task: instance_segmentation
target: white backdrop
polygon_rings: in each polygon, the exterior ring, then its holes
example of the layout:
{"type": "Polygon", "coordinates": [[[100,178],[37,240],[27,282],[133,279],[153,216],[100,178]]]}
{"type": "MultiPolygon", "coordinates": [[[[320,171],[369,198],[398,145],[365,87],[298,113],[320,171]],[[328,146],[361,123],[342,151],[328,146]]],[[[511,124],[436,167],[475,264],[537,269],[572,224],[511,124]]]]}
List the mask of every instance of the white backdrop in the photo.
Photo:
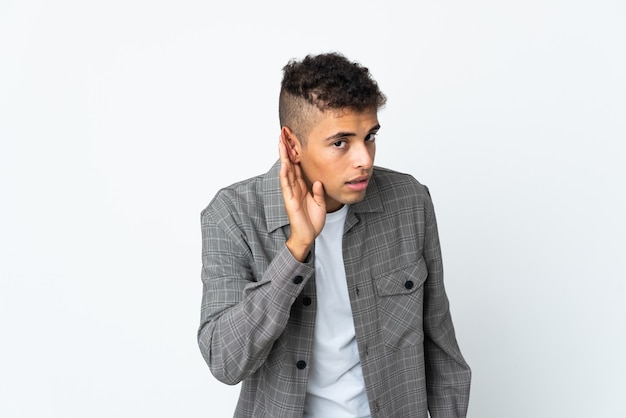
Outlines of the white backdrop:
{"type": "Polygon", "coordinates": [[[0,0],[0,417],[229,417],[239,391],[213,379],[195,344],[201,297],[199,214],[220,186],[266,171],[275,159],[278,130],[277,99],[282,67],[289,59],[334,49],[368,66],[390,100],[382,113],[376,163],[410,173],[430,187],[437,211],[446,269],[446,282],[460,345],[474,372],[470,413],[471,418],[586,417],[626,417],[626,333],[625,200],[626,80],[626,4],[622,1],[400,1],[237,2],[118,0],[104,2],[86,1],[0,0]]]}

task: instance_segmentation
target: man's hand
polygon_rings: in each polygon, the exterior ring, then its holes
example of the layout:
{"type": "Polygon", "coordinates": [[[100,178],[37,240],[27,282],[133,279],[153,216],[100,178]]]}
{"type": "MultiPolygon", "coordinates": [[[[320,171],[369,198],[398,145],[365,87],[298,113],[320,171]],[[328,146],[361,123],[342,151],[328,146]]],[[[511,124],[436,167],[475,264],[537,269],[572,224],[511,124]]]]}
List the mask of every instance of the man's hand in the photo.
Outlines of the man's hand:
{"type": "Polygon", "coordinates": [[[304,261],[310,251],[315,239],[320,233],[324,225],[326,216],[326,206],[323,186],[320,181],[314,181],[311,194],[302,176],[301,164],[293,162],[292,157],[288,150],[286,141],[282,135],[279,144],[279,152],[281,164],[280,171],[280,183],[285,206],[290,223],[290,235],[286,243],[287,247],[295,258],[300,261],[304,261]]]}

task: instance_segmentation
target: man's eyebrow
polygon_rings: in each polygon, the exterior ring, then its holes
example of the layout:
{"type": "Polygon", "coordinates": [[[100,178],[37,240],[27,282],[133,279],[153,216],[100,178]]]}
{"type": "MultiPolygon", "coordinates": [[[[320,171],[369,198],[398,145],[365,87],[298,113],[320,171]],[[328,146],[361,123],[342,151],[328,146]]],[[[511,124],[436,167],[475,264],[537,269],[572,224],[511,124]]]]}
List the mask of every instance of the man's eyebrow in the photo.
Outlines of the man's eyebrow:
{"type": "MultiPolygon", "coordinates": [[[[325,142],[329,142],[337,140],[341,138],[350,137],[356,136],[356,133],[352,132],[338,132],[329,137],[325,139],[325,142]]],[[[379,130],[381,126],[379,125],[381,124],[377,124],[369,130],[368,133],[372,133],[379,130]]]]}

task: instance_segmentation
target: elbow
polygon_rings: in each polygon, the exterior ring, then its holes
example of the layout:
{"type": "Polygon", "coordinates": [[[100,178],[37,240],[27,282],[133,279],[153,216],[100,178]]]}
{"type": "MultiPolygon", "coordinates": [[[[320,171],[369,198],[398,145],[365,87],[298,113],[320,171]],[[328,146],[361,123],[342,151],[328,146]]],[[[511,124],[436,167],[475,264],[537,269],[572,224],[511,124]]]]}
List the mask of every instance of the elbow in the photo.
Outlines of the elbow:
{"type": "Polygon", "coordinates": [[[228,372],[231,368],[225,360],[222,352],[219,348],[212,346],[214,345],[211,337],[208,333],[206,327],[198,332],[198,344],[202,355],[212,375],[220,382],[232,386],[240,383],[245,378],[238,373],[233,375],[234,374],[228,372]]]}
{"type": "Polygon", "coordinates": [[[227,385],[233,386],[239,384],[243,379],[236,376],[231,376],[225,371],[226,369],[221,364],[219,365],[209,363],[209,368],[213,376],[219,381],[227,385]]]}

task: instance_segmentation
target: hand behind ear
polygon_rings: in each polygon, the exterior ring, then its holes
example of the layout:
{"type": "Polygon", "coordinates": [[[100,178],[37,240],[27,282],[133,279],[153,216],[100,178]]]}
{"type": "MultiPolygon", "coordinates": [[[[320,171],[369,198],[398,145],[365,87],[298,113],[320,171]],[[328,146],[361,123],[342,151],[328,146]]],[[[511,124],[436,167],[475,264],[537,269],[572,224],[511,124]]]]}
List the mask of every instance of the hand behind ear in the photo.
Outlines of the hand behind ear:
{"type": "Polygon", "coordinates": [[[279,177],[284,203],[290,223],[290,235],[287,240],[287,246],[296,259],[303,261],[307,256],[315,239],[319,234],[324,226],[326,214],[325,194],[322,183],[318,181],[314,183],[310,193],[302,176],[300,164],[293,161],[288,149],[289,144],[285,135],[281,135],[279,143],[279,151],[281,167],[279,177]]]}

